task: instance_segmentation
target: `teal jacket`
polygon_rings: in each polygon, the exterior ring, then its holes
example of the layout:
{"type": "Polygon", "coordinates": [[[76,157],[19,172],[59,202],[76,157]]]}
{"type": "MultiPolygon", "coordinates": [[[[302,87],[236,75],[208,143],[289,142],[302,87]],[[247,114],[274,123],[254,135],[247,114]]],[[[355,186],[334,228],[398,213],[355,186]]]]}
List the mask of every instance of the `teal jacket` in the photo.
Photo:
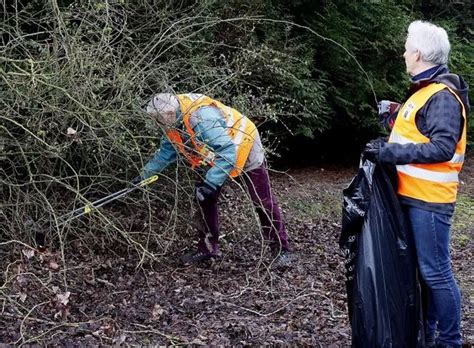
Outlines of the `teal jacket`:
{"type": "MultiPolygon", "coordinates": [[[[229,136],[227,132],[225,120],[219,109],[213,106],[207,106],[200,108],[191,115],[190,119],[190,123],[195,133],[196,139],[206,144],[215,154],[214,165],[207,170],[204,182],[214,188],[221,187],[234,167],[236,160],[236,147],[229,136]]],[[[160,148],[155,153],[153,157],[144,167],[141,176],[145,179],[160,172],[172,163],[176,162],[179,154],[177,150],[166,135],[164,134],[161,140],[160,148]]],[[[191,141],[184,130],[181,135],[186,146],[192,147],[191,141]]],[[[178,128],[183,126],[181,113],[178,110],[177,117],[178,128]]]]}

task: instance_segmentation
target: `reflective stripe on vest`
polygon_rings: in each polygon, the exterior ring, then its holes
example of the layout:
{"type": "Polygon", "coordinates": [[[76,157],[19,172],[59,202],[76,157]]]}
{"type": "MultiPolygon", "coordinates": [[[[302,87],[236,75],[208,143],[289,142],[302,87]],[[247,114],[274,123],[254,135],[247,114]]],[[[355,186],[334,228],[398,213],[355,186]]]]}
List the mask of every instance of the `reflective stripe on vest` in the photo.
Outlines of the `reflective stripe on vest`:
{"type": "Polygon", "coordinates": [[[424,179],[430,181],[442,183],[451,182],[458,182],[458,173],[456,172],[445,173],[441,172],[437,172],[417,167],[410,165],[397,165],[397,171],[401,172],[415,178],[424,179]]]}
{"type": "Polygon", "coordinates": [[[415,92],[403,105],[398,112],[396,121],[390,136],[389,142],[394,143],[405,144],[414,143],[412,144],[427,143],[431,140],[423,135],[416,126],[415,118],[417,113],[434,94],[446,88],[454,95],[461,105],[462,115],[464,121],[464,125],[460,139],[457,144],[455,153],[449,161],[431,164],[413,164],[397,165],[398,179],[398,194],[409,197],[432,203],[452,203],[456,201],[457,190],[459,179],[459,173],[463,164],[466,145],[466,112],[463,104],[457,94],[446,85],[439,83],[433,83],[415,92]]]}
{"type": "Polygon", "coordinates": [[[214,165],[213,161],[215,154],[208,148],[206,144],[196,139],[195,133],[190,124],[190,120],[191,114],[201,107],[213,105],[218,108],[224,118],[228,134],[236,148],[236,161],[233,168],[229,174],[232,178],[239,175],[244,167],[251,149],[253,145],[257,130],[252,121],[238,112],[238,111],[223,104],[204,95],[198,94],[182,94],[177,96],[180,103],[180,108],[183,115],[183,122],[185,126],[185,131],[189,136],[194,149],[186,149],[182,141],[181,137],[177,131],[173,134],[174,142],[178,145],[178,149],[189,161],[193,167],[199,166],[203,164],[207,164],[214,165]]]}
{"type": "MultiPolygon", "coordinates": [[[[416,143],[407,138],[406,138],[399,134],[393,131],[390,137],[390,142],[395,143],[403,144],[416,143]]],[[[452,163],[463,163],[465,158],[464,154],[461,154],[455,153],[452,158],[449,162],[452,163]]]]}

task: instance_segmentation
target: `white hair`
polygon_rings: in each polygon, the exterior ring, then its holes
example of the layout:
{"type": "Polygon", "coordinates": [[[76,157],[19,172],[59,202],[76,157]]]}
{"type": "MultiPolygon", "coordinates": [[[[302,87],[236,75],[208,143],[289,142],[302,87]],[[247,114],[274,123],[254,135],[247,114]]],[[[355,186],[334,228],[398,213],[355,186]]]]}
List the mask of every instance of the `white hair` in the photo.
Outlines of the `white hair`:
{"type": "Polygon", "coordinates": [[[450,44],[447,32],[443,28],[428,22],[418,20],[411,23],[408,28],[408,34],[406,43],[409,50],[414,51],[419,50],[421,57],[421,59],[425,62],[437,65],[447,63],[450,50],[450,44]]]}
{"type": "Polygon", "coordinates": [[[159,93],[154,96],[150,101],[147,106],[146,111],[149,114],[153,116],[158,116],[170,113],[176,113],[179,107],[179,103],[178,99],[174,94],[168,93],[159,93]]]}

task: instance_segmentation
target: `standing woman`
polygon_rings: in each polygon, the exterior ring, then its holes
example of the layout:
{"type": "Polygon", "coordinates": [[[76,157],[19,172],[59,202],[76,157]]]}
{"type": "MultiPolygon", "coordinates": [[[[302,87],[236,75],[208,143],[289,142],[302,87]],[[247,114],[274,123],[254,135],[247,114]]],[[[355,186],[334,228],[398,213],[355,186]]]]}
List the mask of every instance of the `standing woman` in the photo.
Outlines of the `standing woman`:
{"type": "Polygon", "coordinates": [[[450,230],[452,218],[454,212],[460,173],[464,160],[466,145],[467,113],[469,109],[468,87],[461,77],[450,73],[446,65],[450,49],[450,45],[447,33],[443,28],[427,22],[416,21],[409,24],[404,55],[407,73],[411,75],[411,85],[406,99],[398,112],[388,143],[380,140],[373,140],[366,145],[364,157],[374,162],[396,165],[398,176],[398,191],[399,199],[410,226],[412,239],[415,245],[420,273],[429,290],[429,301],[426,322],[426,339],[429,347],[461,347],[460,319],[461,313],[460,292],[453,275],[449,250],[450,230]],[[435,341],[435,330],[440,333],[435,341]]]}

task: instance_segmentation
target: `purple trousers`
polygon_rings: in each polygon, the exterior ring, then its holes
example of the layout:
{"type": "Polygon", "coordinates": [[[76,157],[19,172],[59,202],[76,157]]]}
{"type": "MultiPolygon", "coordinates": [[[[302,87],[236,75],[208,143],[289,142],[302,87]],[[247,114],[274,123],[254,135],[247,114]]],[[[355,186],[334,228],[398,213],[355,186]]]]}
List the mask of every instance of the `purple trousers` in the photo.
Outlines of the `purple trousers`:
{"type": "MultiPolygon", "coordinates": [[[[272,193],[267,169],[264,162],[260,167],[242,174],[243,179],[254,206],[258,214],[262,228],[263,235],[270,241],[270,247],[274,250],[288,250],[288,237],[281,216],[281,212],[277,201],[272,193]]],[[[219,188],[214,196],[203,202],[198,203],[201,211],[199,215],[200,223],[198,228],[199,232],[199,239],[198,246],[199,250],[206,253],[216,254],[220,251],[218,245],[219,228],[217,202],[221,189],[219,188]]]]}

